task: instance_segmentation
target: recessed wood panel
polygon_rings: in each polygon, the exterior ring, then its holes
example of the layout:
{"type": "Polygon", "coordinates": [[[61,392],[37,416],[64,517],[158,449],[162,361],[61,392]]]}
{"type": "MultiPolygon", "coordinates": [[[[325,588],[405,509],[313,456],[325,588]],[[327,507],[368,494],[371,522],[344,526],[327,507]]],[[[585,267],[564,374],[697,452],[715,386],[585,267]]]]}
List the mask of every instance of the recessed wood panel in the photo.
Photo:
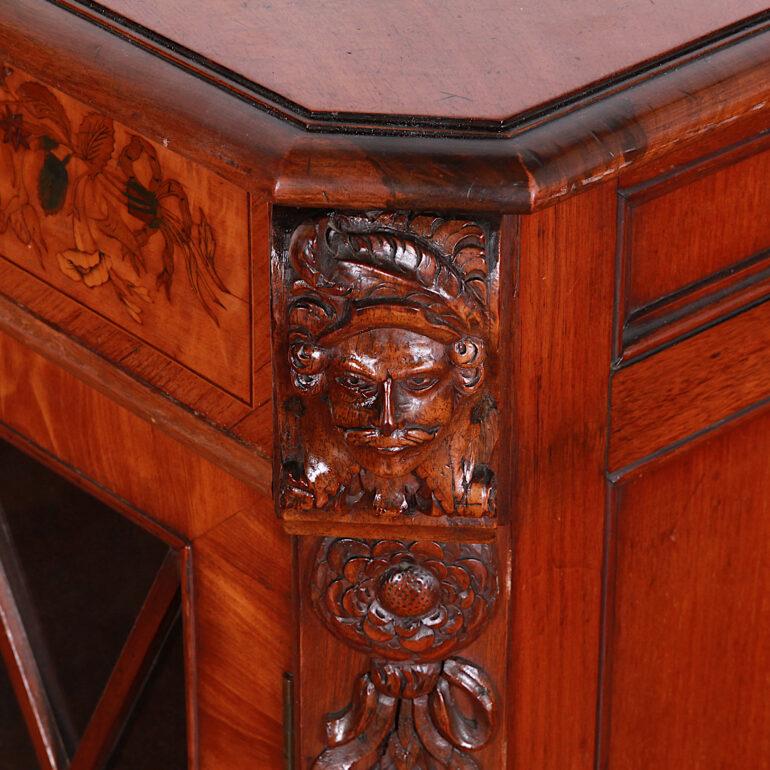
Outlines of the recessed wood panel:
{"type": "Polygon", "coordinates": [[[674,341],[684,339],[770,296],[770,196],[764,182],[770,169],[770,155],[766,131],[725,148],[702,149],[676,168],[675,162],[658,166],[657,175],[631,174],[633,187],[621,190],[619,241],[620,266],[619,317],[617,360],[631,361],[658,351],[674,341]]]}
{"type": "Polygon", "coordinates": [[[643,360],[633,363],[614,374],[612,381],[611,431],[609,469],[616,471],[670,445],[680,441],[744,410],[770,396],[770,301],[758,306],[643,360]]]}
{"type": "Polygon", "coordinates": [[[615,491],[614,560],[608,635],[604,725],[605,751],[600,767],[615,770],[655,770],[751,768],[757,770],[770,768],[770,504],[766,490],[770,472],[770,414],[767,410],[623,480],[615,491]]]}
{"type": "MultiPolygon", "coordinates": [[[[0,255],[34,277],[63,293],[241,401],[251,404],[251,381],[249,201],[247,193],[170,150],[167,142],[156,144],[60,92],[6,67],[0,82],[0,255]]],[[[2,292],[14,297],[13,284],[3,284],[2,292]]],[[[66,330],[67,320],[55,319],[66,330]]]]}
{"type": "Polygon", "coordinates": [[[770,248],[770,193],[766,181],[770,175],[770,152],[764,152],[726,165],[712,166],[660,183],[631,200],[626,219],[627,267],[625,303],[628,314],[648,305],[770,248]]]}

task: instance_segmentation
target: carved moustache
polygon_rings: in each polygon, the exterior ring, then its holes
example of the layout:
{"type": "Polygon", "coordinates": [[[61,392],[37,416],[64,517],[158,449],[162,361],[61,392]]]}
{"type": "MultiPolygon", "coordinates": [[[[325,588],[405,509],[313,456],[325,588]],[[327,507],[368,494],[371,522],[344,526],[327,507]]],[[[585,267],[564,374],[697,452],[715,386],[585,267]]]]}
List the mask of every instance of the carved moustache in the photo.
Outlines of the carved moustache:
{"type": "Polygon", "coordinates": [[[426,428],[412,427],[399,429],[387,434],[376,428],[359,428],[345,429],[344,434],[345,438],[351,445],[372,448],[384,453],[396,453],[432,441],[439,429],[435,428],[426,428]]]}

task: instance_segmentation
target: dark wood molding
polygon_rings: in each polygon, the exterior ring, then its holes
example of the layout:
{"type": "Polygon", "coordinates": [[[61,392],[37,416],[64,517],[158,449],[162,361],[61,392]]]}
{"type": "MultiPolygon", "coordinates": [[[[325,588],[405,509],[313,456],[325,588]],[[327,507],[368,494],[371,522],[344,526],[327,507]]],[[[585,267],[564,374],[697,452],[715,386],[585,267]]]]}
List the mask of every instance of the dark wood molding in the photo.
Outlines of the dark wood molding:
{"type": "Polygon", "coordinates": [[[455,136],[427,136],[424,129],[408,136],[368,135],[359,127],[351,134],[313,133],[257,108],[234,92],[177,67],[129,41],[44,0],[21,0],[0,9],[0,53],[42,79],[94,104],[157,141],[169,141],[178,150],[254,191],[269,192],[278,204],[296,206],[328,205],[360,208],[410,208],[519,213],[532,211],[614,176],[633,162],[652,160],[673,149],[700,141],[725,127],[736,134],[760,121],[770,107],[770,32],[761,17],[752,26],[697,51],[698,56],[680,58],[517,127],[511,138],[459,138],[455,136]],[[111,85],[118,79],[125,83],[119,99],[111,85]],[[198,106],[204,102],[208,107],[203,115],[198,106]],[[129,106],[143,104],[141,113],[129,106]]]}

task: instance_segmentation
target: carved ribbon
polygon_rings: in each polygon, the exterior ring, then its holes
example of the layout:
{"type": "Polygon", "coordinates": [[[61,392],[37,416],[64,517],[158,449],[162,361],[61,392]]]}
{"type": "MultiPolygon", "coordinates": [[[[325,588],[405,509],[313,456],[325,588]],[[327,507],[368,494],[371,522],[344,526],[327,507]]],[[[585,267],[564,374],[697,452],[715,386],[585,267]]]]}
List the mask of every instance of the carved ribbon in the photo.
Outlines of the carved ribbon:
{"type": "Polygon", "coordinates": [[[469,770],[480,766],[467,752],[481,749],[492,737],[496,720],[496,704],[493,686],[486,673],[470,661],[447,654],[472,642],[485,626],[497,596],[498,588],[493,549],[485,545],[394,540],[369,541],[343,538],[322,540],[314,574],[313,599],[320,616],[332,632],[352,646],[372,654],[369,671],[358,678],[350,705],[340,714],[330,716],[326,724],[326,750],[314,761],[314,770],[469,770]]]}

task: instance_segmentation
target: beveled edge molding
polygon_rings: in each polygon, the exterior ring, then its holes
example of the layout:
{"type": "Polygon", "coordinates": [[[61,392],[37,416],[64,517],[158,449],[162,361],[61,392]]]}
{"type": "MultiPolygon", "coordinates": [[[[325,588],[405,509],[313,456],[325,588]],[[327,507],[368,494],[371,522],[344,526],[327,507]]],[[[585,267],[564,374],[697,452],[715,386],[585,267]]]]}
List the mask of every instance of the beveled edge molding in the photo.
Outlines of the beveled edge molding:
{"type": "Polygon", "coordinates": [[[673,68],[744,37],[770,20],[767,11],[759,11],[746,18],[735,21],[700,38],[602,79],[597,83],[551,100],[543,105],[499,118],[446,117],[440,114],[417,115],[321,110],[310,109],[277,91],[264,86],[138,23],[116,11],[99,5],[91,0],[46,0],[51,3],[113,34],[130,40],[133,44],[222,89],[232,92],[261,110],[311,132],[394,134],[399,135],[422,134],[477,139],[512,136],[529,124],[563,113],[577,106],[604,97],[673,68]]]}
{"type": "Polygon", "coordinates": [[[495,452],[498,436],[497,380],[499,332],[497,235],[487,223],[406,212],[328,213],[309,215],[301,212],[285,224],[278,215],[272,261],[272,296],[277,424],[275,455],[277,509],[297,533],[329,535],[328,525],[390,525],[474,529],[495,526],[496,510],[495,452]]]}
{"type": "Polygon", "coordinates": [[[326,747],[313,764],[314,770],[336,770],[353,767],[365,770],[391,767],[471,770],[480,766],[469,753],[483,748],[494,736],[498,719],[498,705],[494,685],[485,671],[470,661],[454,655],[481,635],[494,609],[499,590],[494,546],[405,540],[368,540],[325,538],[319,544],[311,587],[313,605],[328,629],[349,646],[370,655],[370,669],[355,680],[351,702],[344,711],[329,715],[325,724],[326,747]]]}
{"type": "Polygon", "coordinates": [[[687,57],[680,52],[666,66],[659,63],[638,77],[609,83],[567,106],[560,105],[511,129],[510,135],[484,135],[462,142],[444,129],[430,135],[426,128],[403,126],[403,133],[361,124],[349,133],[335,133],[325,126],[322,134],[277,116],[272,104],[260,109],[221,76],[209,77],[198,67],[183,66],[121,27],[107,32],[93,11],[72,14],[72,0],[18,0],[0,7],[0,49],[43,79],[54,72],[72,95],[84,97],[157,142],[167,139],[187,155],[239,184],[253,184],[283,206],[312,206],[321,201],[330,206],[453,209],[507,213],[531,212],[610,179],[632,163],[651,160],[712,134],[746,132],[765,120],[770,106],[770,30],[765,16],[752,19],[740,31],[723,30],[719,41],[703,42],[687,57]],[[125,86],[119,98],[110,97],[117,78],[125,86]],[[143,115],[133,114],[130,104],[144,102],[143,115]],[[161,100],[156,86],[159,81],[168,83],[161,100]],[[68,17],[67,34],[62,34],[62,17],[68,17]],[[216,137],[216,153],[212,153],[209,137],[216,137]],[[34,28],[24,21],[34,17],[34,28]]]}

